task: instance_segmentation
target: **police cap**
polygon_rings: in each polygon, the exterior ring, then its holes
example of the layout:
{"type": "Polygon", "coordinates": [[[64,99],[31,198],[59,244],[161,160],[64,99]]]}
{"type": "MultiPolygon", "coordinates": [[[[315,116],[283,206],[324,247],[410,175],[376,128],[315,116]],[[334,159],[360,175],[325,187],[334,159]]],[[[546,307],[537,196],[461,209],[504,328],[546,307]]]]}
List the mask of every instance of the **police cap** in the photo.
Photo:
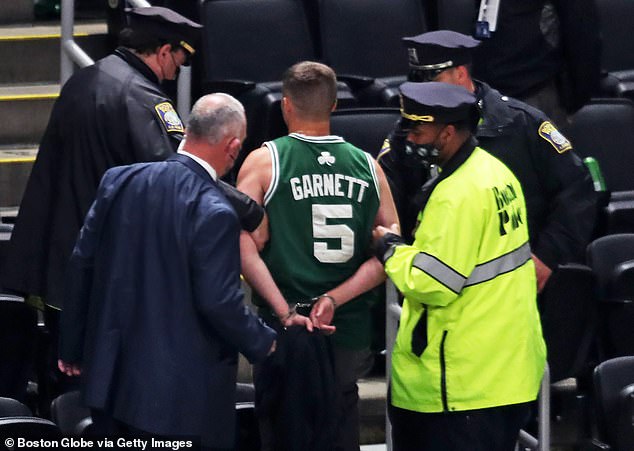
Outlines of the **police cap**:
{"type": "Polygon", "coordinates": [[[410,69],[420,71],[432,71],[436,73],[449,68],[471,63],[473,50],[481,42],[471,37],[457,32],[446,30],[439,30],[421,34],[416,36],[402,38],[402,41],[408,50],[409,64],[410,69]]]}
{"type": "Polygon", "coordinates": [[[170,9],[163,7],[154,6],[150,7],[131,8],[126,9],[129,27],[135,31],[141,31],[148,34],[154,35],[159,38],[171,43],[178,43],[191,57],[195,52],[195,45],[200,35],[201,31],[202,25],[192,21],[170,9]]]}
{"type": "Polygon", "coordinates": [[[473,94],[463,87],[451,84],[438,82],[428,82],[422,83],[406,82],[400,86],[401,96],[401,115],[404,119],[414,122],[449,124],[472,119],[477,116],[476,98],[473,94]]]}

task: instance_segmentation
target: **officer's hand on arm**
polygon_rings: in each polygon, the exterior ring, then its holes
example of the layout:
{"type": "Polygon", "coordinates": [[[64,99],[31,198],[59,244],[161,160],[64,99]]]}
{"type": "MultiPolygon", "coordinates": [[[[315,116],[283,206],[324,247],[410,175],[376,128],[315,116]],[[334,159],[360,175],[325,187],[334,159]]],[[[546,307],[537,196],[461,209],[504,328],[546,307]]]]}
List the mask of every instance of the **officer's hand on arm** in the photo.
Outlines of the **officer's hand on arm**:
{"type": "Polygon", "coordinates": [[[400,229],[398,225],[399,224],[392,224],[389,228],[379,225],[375,227],[372,233],[373,237],[375,241],[381,238],[388,233],[391,233],[396,235],[400,235],[400,229]]]}
{"type": "Polygon", "coordinates": [[[219,184],[227,198],[238,215],[242,229],[251,232],[255,231],[261,223],[264,217],[264,208],[262,207],[249,196],[239,191],[234,187],[220,180],[219,184]]]}
{"type": "Polygon", "coordinates": [[[59,361],[58,359],[58,367],[61,372],[68,376],[78,376],[82,374],[81,367],[77,364],[70,364],[65,362],[60,359],[59,361]]]}
{"type": "Polygon", "coordinates": [[[532,258],[534,262],[536,271],[537,285],[537,290],[540,294],[546,284],[552,273],[552,270],[541,261],[536,255],[532,254],[532,258]]]}

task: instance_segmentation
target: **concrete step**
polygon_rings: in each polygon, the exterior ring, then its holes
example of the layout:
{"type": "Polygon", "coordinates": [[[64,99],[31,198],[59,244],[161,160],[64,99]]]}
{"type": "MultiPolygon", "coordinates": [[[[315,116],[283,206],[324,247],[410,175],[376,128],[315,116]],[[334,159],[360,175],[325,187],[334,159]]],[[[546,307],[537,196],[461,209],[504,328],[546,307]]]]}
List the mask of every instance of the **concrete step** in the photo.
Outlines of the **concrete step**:
{"type": "Polygon", "coordinates": [[[24,191],[37,151],[37,145],[20,147],[0,148],[0,214],[4,214],[10,216],[17,212],[17,208],[20,204],[24,191]]]}
{"type": "Polygon", "coordinates": [[[33,0],[0,0],[0,11],[3,11],[0,15],[0,23],[27,23],[33,21],[34,8],[34,4],[33,0]]]}
{"type": "MultiPolygon", "coordinates": [[[[5,26],[0,27],[0,61],[4,61],[0,68],[0,84],[55,82],[59,82],[61,29],[59,24],[41,25],[5,26]]],[[[108,51],[107,42],[107,26],[104,21],[77,24],[74,28],[74,36],[76,41],[87,53],[92,59],[96,60],[106,55],[108,51]]]]}
{"type": "Polygon", "coordinates": [[[0,87],[0,121],[3,125],[0,129],[0,145],[5,147],[17,145],[22,147],[26,144],[35,144],[39,143],[48,122],[52,107],[59,94],[59,84],[38,84],[36,85],[20,85],[0,87]]]}

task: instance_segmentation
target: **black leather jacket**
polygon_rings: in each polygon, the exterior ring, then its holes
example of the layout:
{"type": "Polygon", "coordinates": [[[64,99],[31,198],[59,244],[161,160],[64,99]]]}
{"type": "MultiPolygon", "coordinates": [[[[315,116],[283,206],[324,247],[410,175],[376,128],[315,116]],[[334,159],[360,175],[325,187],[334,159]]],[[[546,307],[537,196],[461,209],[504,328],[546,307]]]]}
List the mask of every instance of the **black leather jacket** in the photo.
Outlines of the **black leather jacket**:
{"type": "MultiPolygon", "coordinates": [[[[558,264],[583,261],[586,247],[591,238],[596,216],[597,200],[589,173],[578,156],[570,149],[567,140],[554,129],[548,128],[549,120],[543,113],[518,100],[504,96],[484,83],[476,81],[476,93],[483,115],[476,133],[479,145],[504,162],[515,174],[522,186],[526,200],[529,231],[532,250],[549,268],[555,269],[558,264]]],[[[401,223],[403,236],[408,239],[416,225],[416,218],[420,209],[413,200],[428,176],[421,170],[417,170],[405,161],[402,152],[391,150],[386,143],[378,158],[389,180],[401,223]]]]}

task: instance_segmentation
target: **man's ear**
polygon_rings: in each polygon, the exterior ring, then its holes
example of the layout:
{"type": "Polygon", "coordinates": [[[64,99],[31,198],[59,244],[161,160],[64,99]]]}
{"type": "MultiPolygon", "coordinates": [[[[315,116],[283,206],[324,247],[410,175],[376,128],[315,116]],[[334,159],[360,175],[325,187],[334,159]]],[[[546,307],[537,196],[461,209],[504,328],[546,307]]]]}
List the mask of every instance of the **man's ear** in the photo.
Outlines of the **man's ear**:
{"type": "Polygon", "coordinates": [[[288,97],[284,96],[282,98],[281,107],[284,112],[286,112],[292,109],[292,103],[288,97]]]}

